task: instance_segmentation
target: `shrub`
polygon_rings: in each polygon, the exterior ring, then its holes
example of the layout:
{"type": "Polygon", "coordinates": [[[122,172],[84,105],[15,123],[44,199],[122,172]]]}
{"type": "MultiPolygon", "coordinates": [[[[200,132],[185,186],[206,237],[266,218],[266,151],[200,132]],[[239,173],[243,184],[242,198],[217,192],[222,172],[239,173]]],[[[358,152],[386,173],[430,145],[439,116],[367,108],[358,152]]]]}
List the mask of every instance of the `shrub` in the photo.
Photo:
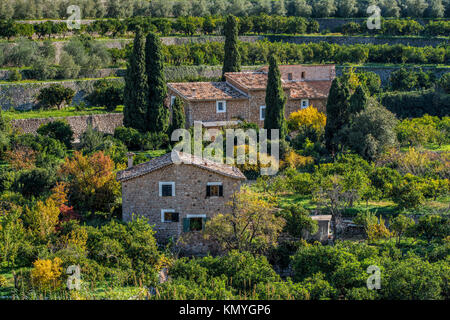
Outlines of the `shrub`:
{"type": "Polygon", "coordinates": [[[418,180],[414,178],[414,176],[407,174],[402,179],[399,183],[393,186],[392,193],[392,200],[401,208],[416,208],[424,204],[425,200],[422,190],[422,186],[418,180]]]}
{"type": "Polygon", "coordinates": [[[57,120],[40,126],[37,131],[38,134],[52,138],[58,140],[64,144],[70,150],[73,137],[73,132],[70,126],[66,121],[57,120]]]}
{"type": "Polygon", "coordinates": [[[9,75],[9,81],[15,82],[16,81],[21,81],[22,79],[22,75],[17,69],[13,69],[13,71],[12,69],[9,75]]]}
{"type": "Polygon", "coordinates": [[[123,98],[124,87],[124,83],[116,81],[104,79],[99,81],[95,82],[93,92],[89,95],[88,99],[93,105],[105,107],[107,111],[114,111],[118,105],[122,105],[124,103],[123,98]]]}
{"type": "Polygon", "coordinates": [[[99,151],[90,156],[84,156],[79,152],[75,152],[73,158],[67,159],[61,168],[61,175],[70,178],[69,191],[71,201],[77,208],[92,211],[90,212],[101,211],[110,213],[117,204],[116,198],[120,195],[120,183],[115,180],[114,164],[110,157],[106,156],[103,152],[99,151]]]}
{"type": "Polygon", "coordinates": [[[139,131],[133,128],[128,127],[124,127],[120,126],[122,127],[116,127],[114,133],[114,138],[118,139],[119,140],[125,144],[129,150],[139,150],[141,145],[140,140],[141,142],[141,135],[139,131]]]}
{"type": "Polygon", "coordinates": [[[50,190],[56,182],[56,178],[55,173],[49,170],[41,168],[35,168],[28,170],[20,171],[16,179],[14,189],[21,193],[26,197],[33,196],[38,196],[45,192],[50,190]]]}
{"type": "Polygon", "coordinates": [[[381,285],[382,289],[381,293],[385,299],[394,300],[402,299],[403,300],[430,300],[441,299],[441,292],[443,284],[438,268],[427,262],[416,257],[412,257],[400,261],[396,261],[389,264],[381,279],[381,285]]]}
{"type": "Polygon", "coordinates": [[[67,88],[58,84],[54,84],[49,87],[41,89],[37,97],[40,107],[46,109],[54,107],[61,109],[64,103],[70,104],[75,93],[71,88],[67,88]]]}
{"type": "Polygon", "coordinates": [[[61,288],[62,284],[61,278],[62,274],[62,268],[61,266],[62,262],[60,258],[55,258],[52,260],[43,260],[37,259],[33,264],[33,268],[31,271],[31,278],[33,285],[37,287],[42,291],[51,291],[56,290],[61,288]]]}
{"type": "Polygon", "coordinates": [[[7,286],[8,282],[6,278],[2,275],[0,275],[0,288],[5,287],[7,286]]]}

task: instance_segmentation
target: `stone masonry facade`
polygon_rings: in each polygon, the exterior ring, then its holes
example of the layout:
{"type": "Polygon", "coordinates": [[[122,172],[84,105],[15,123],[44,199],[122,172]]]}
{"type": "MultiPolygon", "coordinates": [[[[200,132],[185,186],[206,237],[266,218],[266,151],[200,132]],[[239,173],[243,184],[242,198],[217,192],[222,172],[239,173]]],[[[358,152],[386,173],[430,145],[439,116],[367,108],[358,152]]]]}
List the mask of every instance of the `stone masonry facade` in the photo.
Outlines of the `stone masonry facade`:
{"type": "MultiPolygon", "coordinates": [[[[181,98],[184,102],[187,126],[191,126],[197,121],[203,122],[206,127],[208,123],[223,122],[230,122],[238,120],[243,120],[256,123],[262,127],[264,123],[265,101],[268,68],[264,67],[255,71],[225,73],[226,81],[220,82],[168,83],[168,96],[167,103],[170,107],[177,96],[181,98]]],[[[308,106],[313,106],[325,113],[326,104],[332,81],[336,77],[335,65],[281,65],[280,69],[283,89],[287,99],[285,113],[286,119],[292,112],[308,106]]]]}
{"type": "Polygon", "coordinates": [[[240,190],[241,182],[246,179],[239,170],[225,165],[213,165],[202,160],[207,166],[203,168],[201,166],[185,163],[177,164],[168,162],[164,160],[170,158],[170,153],[159,158],[153,159],[148,163],[128,168],[127,170],[118,173],[118,180],[122,182],[122,219],[129,222],[134,215],[147,218],[150,225],[154,225],[157,240],[163,244],[171,238],[177,239],[184,233],[190,231],[186,229],[186,219],[201,218],[203,227],[206,220],[219,213],[226,213],[228,209],[226,205],[234,193],[240,190]],[[218,196],[207,196],[207,187],[212,184],[222,186],[222,194],[218,196]],[[178,222],[164,222],[163,211],[170,211],[178,213],[178,222]],[[167,184],[173,184],[173,196],[162,196],[160,183],[167,184]],[[125,174],[140,170],[139,166],[147,170],[141,174],[128,176],[125,174]],[[155,162],[154,169],[147,169],[151,164],[155,162]],[[165,161],[162,165],[156,163],[161,160],[165,161]],[[231,170],[221,172],[226,167],[231,170]]]}

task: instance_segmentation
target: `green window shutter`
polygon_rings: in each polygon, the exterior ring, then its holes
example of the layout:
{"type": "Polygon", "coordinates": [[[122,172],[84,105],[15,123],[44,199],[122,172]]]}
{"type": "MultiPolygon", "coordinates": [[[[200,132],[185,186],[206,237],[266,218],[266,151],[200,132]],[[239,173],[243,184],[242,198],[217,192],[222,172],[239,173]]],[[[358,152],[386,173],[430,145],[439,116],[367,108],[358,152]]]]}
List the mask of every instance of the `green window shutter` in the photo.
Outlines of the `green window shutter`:
{"type": "Polygon", "coordinates": [[[190,223],[189,218],[183,218],[183,232],[189,232],[190,227],[190,223]]]}
{"type": "Polygon", "coordinates": [[[206,222],[210,219],[208,217],[204,217],[203,219],[202,217],[202,230],[204,230],[206,225],[206,222]]]}

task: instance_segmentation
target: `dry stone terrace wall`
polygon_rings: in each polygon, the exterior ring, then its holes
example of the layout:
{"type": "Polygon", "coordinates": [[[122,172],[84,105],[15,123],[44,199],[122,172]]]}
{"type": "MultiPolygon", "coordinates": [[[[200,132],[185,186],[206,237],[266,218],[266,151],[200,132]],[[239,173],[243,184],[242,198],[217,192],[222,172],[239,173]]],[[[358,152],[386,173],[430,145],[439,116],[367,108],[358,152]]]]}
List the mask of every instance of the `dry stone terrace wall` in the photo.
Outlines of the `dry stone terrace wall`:
{"type": "Polygon", "coordinates": [[[60,117],[52,118],[36,118],[12,120],[11,123],[12,127],[18,129],[24,133],[36,134],[37,130],[41,125],[58,120],[65,119],[71,127],[74,132],[74,137],[75,141],[78,140],[82,133],[85,132],[90,124],[95,129],[101,132],[113,134],[116,127],[123,125],[123,113],[111,113],[109,114],[101,114],[81,116],[60,117]]]}
{"type": "MultiPolygon", "coordinates": [[[[27,83],[0,84],[0,106],[5,110],[12,108],[19,110],[31,110],[36,104],[36,97],[41,89],[49,86],[53,84],[60,84],[65,87],[69,87],[75,91],[75,95],[72,101],[72,104],[77,104],[85,100],[86,96],[93,90],[93,85],[98,79],[93,80],[85,80],[63,81],[27,83]]],[[[115,79],[111,79],[111,81],[123,81],[122,77],[115,79]]]]}

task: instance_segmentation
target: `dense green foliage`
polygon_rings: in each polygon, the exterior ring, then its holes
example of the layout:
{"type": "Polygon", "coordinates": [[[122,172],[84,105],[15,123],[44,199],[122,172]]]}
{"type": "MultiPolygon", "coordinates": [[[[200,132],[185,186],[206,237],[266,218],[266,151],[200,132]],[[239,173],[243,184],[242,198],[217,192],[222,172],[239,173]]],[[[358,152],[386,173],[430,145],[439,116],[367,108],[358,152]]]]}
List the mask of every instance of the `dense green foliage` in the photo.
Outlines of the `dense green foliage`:
{"type": "Polygon", "coordinates": [[[241,59],[240,54],[238,48],[238,21],[234,16],[230,15],[227,19],[224,28],[225,39],[224,50],[224,60],[222,72],[222,80],[225,80],[225,72],[241,72],[241,59]]]}
{"type": "Polygon", "coordinates": [[[64,103],[66,104],[70,104],[76,92],[72,89],[58,84],[54,84],[50,86],[42,89],[41,89],[37,97],[39,107],[46,109],[54,107],[61,109],[64,103]]]}
{"type": "Polygon", "coordinates": [[[141,31],[138,30],[135,37],[132,54],[130,56],[125,77],[124,100],[124,125],[127,127],[131,127],[143,132],[147,131],[148,127],[147,117],[148,109],[148,80],[146,70],[145,39],[141,31]]]}
{"type": "MultiPolygon", "coordinates": [[[[367,1],[341,1],[289,0],[280,1],[276,0],[233,0],[229,1],[221,0],[213,0],[209,1],[197,0],[190,1],[180,0],[169,2],[161,0],[155,0],[151,2],[143,2],[136,0],[126,0],[122,1],[108,0],[99,5],[94,0],[84,1],[77,0],[72,4],[79,5],[86,18],[125,18],[135,16],[150,16],[154,17],[226,15],[231,14],[239,16],[256,15],[263,13],[275,15],[281,15],[311,17],[366,17],[367,1]]],[[[449,4],[447,0],[438,1],[430,0],[419,1],[409,0],[402,1],[397,0],[387,2],[381,1],[372,2],[380,6],[382,17],[397,17],[401,16],[414,17],[425,17],[440,18],[449,15],[449,4]]],[[[22,3],[18,0],[5,0],[0,7],[0,18],[29,19],[35,19],[50,18],[54,19],[63,18],[67,16],[64,0],[22,3]]]]}
{"type": "Polygon", "coordinates": [[[287,126],[285,116],[285,109],[286,99],[281,83],[281,74],[279,69],[277,60],[275,56],[271,56],[269,60],[269,68],[265,102],[266,106],[264,125],[264,129],[268,130],[268,137],[270,140],[271,134],[271,129],[275,129],[279,130],[279,139],[284,140],[287,134],[287,126]]]}
{"type": "Polygon", "coordinates": [[[164,104],[167,94],[167,89],[164,71],[164,59],[161,42],[155,33],[149,33],[146,38],[145,51],[146,58],[145,63],[145,68],[147,76],[148,86],[148,108],[146,112],[146,131],[157,133],[166,133],[169,126],[169,109],[164,104]]]}

